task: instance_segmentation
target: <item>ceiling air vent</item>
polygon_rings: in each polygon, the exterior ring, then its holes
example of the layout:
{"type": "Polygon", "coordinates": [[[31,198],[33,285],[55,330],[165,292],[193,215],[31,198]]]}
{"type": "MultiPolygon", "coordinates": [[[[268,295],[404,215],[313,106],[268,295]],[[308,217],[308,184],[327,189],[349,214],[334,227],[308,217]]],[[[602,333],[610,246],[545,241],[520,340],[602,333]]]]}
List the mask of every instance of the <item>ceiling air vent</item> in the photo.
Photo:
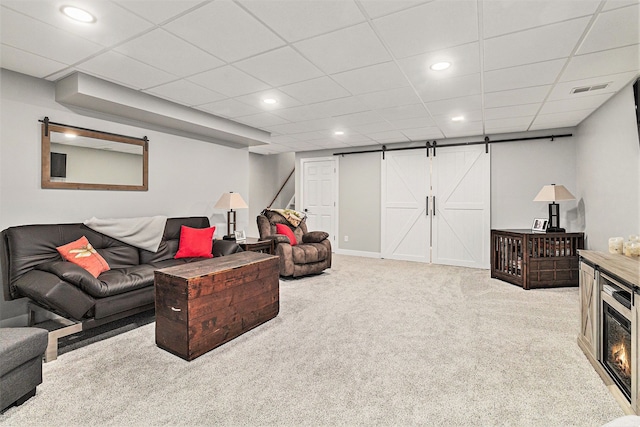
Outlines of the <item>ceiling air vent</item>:
{"type": "Polygon", "coordinates": [[[582,93],[587,92],[604,89],[608,87],[610,83],[602,83],[604,84],[600,84],[589,86],[588,86],[573,88],[571,91],[572,94],[582,93]]]}

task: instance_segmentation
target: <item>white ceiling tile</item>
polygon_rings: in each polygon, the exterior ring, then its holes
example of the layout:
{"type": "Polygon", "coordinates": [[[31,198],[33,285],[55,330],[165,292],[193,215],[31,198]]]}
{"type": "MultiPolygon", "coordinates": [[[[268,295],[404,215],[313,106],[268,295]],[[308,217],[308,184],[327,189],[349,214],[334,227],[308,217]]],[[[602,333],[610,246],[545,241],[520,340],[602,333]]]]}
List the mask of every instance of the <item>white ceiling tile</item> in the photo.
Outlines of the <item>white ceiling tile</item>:
{"type": "Polygon", "coordinates": [[[429,116],[423,116],[419,117],[406,119],[391,120],[390,122],[395,128],[403,130],[430,127],[435,125],[434,120],[429,116]]]}
{"type": "Polygon", "coordinates": [[[267,113],[265,112],[237,118],[235,120],[258,128],[262,128],[270,126],[287,123],[287,121],[271,113],[267,113]]]}
{"type": "Polygon", "coordinates": [[[486,71],[560,58],[564,58],[569,56],[583,33],[589,21],[587,17],[519,32],[485,40],[484,45],[484,67],[486,71]]]}
{"type": "Polygon", "coordinates": [[[407,137],[399,131],[395,130],[391,131],[388,131],[375,133],[371,133],[366,135],[367,136],[374,141],[381,142],[406,142],[410,140],[407,137]]]}
{"type": "Polygon", "coordinates": [[[383,118],[390,121],[406,119],[420,117],[429,117],[428,113],[422,104],[415,104],[411,105],[400,106],[376,110],[383,118]]]}
{"type": "Polygon", "coordinates": [[[257,154],[265,155],[269,155],[290,152],[292,148],[278,144],[272,143],[265,145],[257,146],[253,146],[249,147],[249,152],[257,154]]]}
{"type": "Polygon", "coordinates": [[[294,44],[297,49],[323,71],[330,74],[389,61],[391,57],[368,24],[365,23],[299,42],[294,44]]]}
{"type": "Polygon", "coordinates": [[[422,99],[426,102],[441,100],[451,98],[457,98],[477,95],[481,93],[481,88],[480,73],[469,75],[452,77],[450,78],[432,81],[424,81],[421,85],[416,87],[422,99]]]}
{"type": "Polygon", "coordinates": [[[482,122],[478,121],[479,122],[454,122],[444,125],[440,125],[440,128],[446,138],[450,138],[471,136],[475,136],[484,134],[483,126],[482,122]]]}
{"type": "Polygon", "coordinates": [[[568,99],[546,102],[539,114],[547,114],[560,113],[569,111],[590,109],[594,110],[607,101],[613,94],[609,93],[600,94],[597,92],[591,92],[590,96],[579,97],[572,99],[568,99]]]}
{"type": "Polygon", "coordinates": [[[238,68],[253,76],[274,86],[280,86],[322,76],[324,74],[307,60],[290,47],[286,46],[233,64],[238,68]]]}
{"type": "Polygon", "coordinates": [[[544,114],[539,114],[534,121],[534,126],[543,125],[548,126],[553,125],[554,127],[567,126],[575,126],[594,111],[594,109],[586,109],[584,110],[577,110],[558,113],[544,114]]]}
{"type": "Polygon", "coordinates": [[[439,139],[444,138],[444,136],[438,127],[423,127],[425,128],[407,129],[403,129],[402,132],[406,137],[412,141],[427,139],[439,139]]]}
{"type": "Polygon", "coordinates": [[[548,101],[564,99],[572,99],[604,93],[614,93],[620,90],[638,76],[636,71],[629,71],[631,72],[589,78],[584,79],[557,83],[554,87],[549,96],[548,101]],[[579,93],[571,93],[574,88],[598,85],[609,84],[606,88],[595,91],[591,91],[579,93]]]}
{"type": "Polygon", "coordinates": [[[374,112],[369,111],[365,112],[362,112],[343,115],[334,118],[335,122],[341,127],[348,128],[355,126],[382,122],[383,120],[381,116],[374,112]]]}
{"type": "Polygon", "coordinates": [[[552,86],[550,85],[545,85],[541,86],[538,86],[520,89],[516,89],[496,92],[485,93],[484,98],[484,104],[485,108],[492,108],[516,105],[538,103],[542,102],[544,100],[552,86]]]}
{"type": "Polygon", "coordinates": [[[322,149],[322,147],[313,144],[307,141],[294,141],[294,142],[283,144],[294,149],[296,150],[294,151],[309,151],[322,149]]]}
{"type": "Polygon", "coordinates": [[[464,115],[467,111],[481,110],[482,106],[482,98],[480,95],[468,96],[470,97],[455,98],[431,102],[425,104],[430,113],[434,116],[440,116],[444,115],[449,116],[464,115]]]}
{"type": "Polygon", "coordinates": [[[266,89],[268,90],[261,91],[246,95],[236,97],[237,100],[262,109],[266,111],[271,111],[293,107],[302,105],[301,103],[295,99],[276,89],[266,89]],[[267,104],[262,101],[269,98],[278,101],[274,104],[267,104]]]}
{"type": "Polygon", "coordinates": [[[121,42],[136,35],[141,34],[152,27],[152,24],[118,5],[105,1],[82,2],[82,8],[93,15],[97,19],[93,24],[80,24],[70,19],[60,12],[60,7],[71,2],[53,1],[2,0],[2,4],[52,26],[86,40],[105,46],[110,46],[121,42]]]}
{"type": "Polygon", "coordinates": [[[321,131],[331,129],[335,126],[335,119],[331,118],[321,118],[323,119],[318,119],[301,122],[299,123],[308,131],[321,131]]]}
{"type": "Polygon", "coordinates": [[[596,76],[602,76],[630,71],[636,71],[640,70],[640,45],[636,44],[631,46],[599,52],[576,56],[571,59],[566,69],[562,75],[560,81],[565,81],[583,79],[596,76]]]}
{"type": "Polygon", "coordinates": [[[228,1],[214,1],[162,26],[162,27],[223,60],[230,62],[245,58],[272,49],[282,46],[284,42],[258,21],[235,3],[228,1]]]}
{"type": "Polygon", "coordinates": [[[421,100],[415,92],[413,88],[409,87],[405,87],[401,88],[398,88],[359,95],[358,97],[364,104],[373,109],[379,109],[396,106],[415,104],[419,103],[421,100]]]}
{"type": "Polygon", "coordinates": [[[361,0],[360,3],[364,8],[369,16],[369,17],[374,18],[380,17],[386,15],[415,6],[425,3],[424,0],[361,0]]]}
{"type": "Polygon", "coordinates": [[[67,65],[56,61],[14,48],[3,43],[0,47],[0,68],[4,68],[10,70],[40,78],[43,78],[51,74],[67,69],[67,65]]]}
{"type": "Polygon", "coordinates": [[[363,124],[365,125],[357,125],[352,127],[352,129],[358,132],[363,134],[376,133],[388,131],[397,130],[394,126],[389,123],[385,121],[380,121],[382,122],[363,124]]]}
{"type": "MultiPolygon", "coordinates": [[[[308,121],[301,122],[289,123],[279,125],[269,126],[268,129],[272,132],[274,132],[285,135],[292,135],[300,133],[304,133],[309,132],[311,128],[308,121]]],[[[322,129],[314,129],[310,131],[312,131],[322,129]]]]}
{"type": "Polygon", "coordinates": [[[296,141],[293,137],[286,135],[276,135],[278,136],[273,136],[271,137],[271,141],[272,143],[283,144],[292,143],[296,141]]]}
{"type": "Polygon", "coordinates": [[[188,78],[188,80],[202,86],[231,97],[237,96],[268,89],[269,85],[254,78],[232,66],[226,66],[201,73],[188,78]]]}
{"type": "Polygon", "coordinates": [[[483,1],[483,20],[484,36],[488,38],[503,34],[515,32],[588,15],[594,13],[600,2],[599,0],[564,1],[551,0],[522,0],[518,1],[483,1]]]}
{"type": "Polygon", "coordinates": [[[286,40],[292,42],[311,37],[363,22],[365,19],[353,0],[309,0],[297,2],[292,1],[241,0],[240,4],[245,7],[262,21],[286,40]]]}
{"type": "Polygon", "coordinates": [[[156,24],[160,24],[169,19],[181,14],[190,9],[202,3],[202,0],[153,0],[153,7],[150,7],[150,0],[112,0],[116,3],[123,7],[156,24]]]}
{"type": "Polygon", "coordinates": [[[46,58],[54,58],[58,62],[71,65],[104,49],[100,45],[42,22],[2,7],[0,15],[0,38],[2,44],[46,58]],[[73,49],[68,48],[73,45],[73,49]]]}
{"type": "Polygon", "coordinates": [[[314,104],[310,107],[314,109],[319,114],[326,114],[326,116],[337,116],[370,110],[369,108],[362,103],[357,97],[346,97],[338,99],[326,101],[314,104]]]}
{"type": "Polygon", "coordinates": [[[232,118],[260,113],[262,110],[233,99],[224,100],[198,106],[198,109],[218,115],[223,117],[232,118]]]}
{"type": "Polygon", "coordinates": [[[550,61],[485,72],[484,75],[484,88],[486,92],[492,92],[530,87],[552,84],[556,79],[566,61],[563,59],[558,59],[550,61]]]}
{"type": "Polygon", "coordinates": [[[294,137],[296,141],[311,141],[320,139],[325,137],[326,136],[322,133],[317,131],[312,131],[314,132],[305,132],[297,133],[290,135],[293,139],[294,137]]]}
{"type": "Polygon", "coordinates": [[[396,57],[401,58],[426,52],[438,50],[471,42],[478,41],[478,30],[477,1],[458,0],[456,1],[434,1],[377,19],[373,21],[375,27],[396,57]]]}
{"type": "Polygon", "coordinates": [[[315,103],[333,99],[345,97],[351,95],[348,91],[336,83],[330,78],[325,76],[318,78],[280,87],[280,90],[289,95],[304,103],[315,103]]]}
{"type": "Polygon", "coordinates": [[[338,140],[330,139],[320,139],[322,140],[311,141],[314,145],[318,145],[324,149],[346,149],[351,147],[350,145],[344,142],[338,140]]]}
{"type": "Polygon", "coordinates": [[[414,85],[418,87],[429,81],[436,81],[453,77],[480,73],[479,43],[475,42],[459,46],[409,57],[399,60],[400,67],[414,85]],[[439,62],[448,62],[452,65],[446,70],[436,71],[430,69],[430,66],[439,62]]]}
{"type": "Polygon", "coordinates": [[[225,64],[211,55],[167,32],[161,29],[157,29],[123,44],[114,49],[116,51],[147,64],[181,77],[190,76],[225,64]]]}
{"type": "Polygon", "coordinates": [[[168,99],[189,106],[197,105],[214,102],[226,98],[226,96],[202,87],[186,80],[179,80],[162,85],[146,90],[148,93],[168,99]]]}
{"type": "Polygon", "coordinates": [[[457,116],[447,114],[447,115],[434,116],[433,120],[434,120],[436,125],[441,126],[447,127],[452,126],[452,127],[464,125],[464,123],[482,121],[482,110],[468,110],[464,112],[457,115],[463,117],[463,121],[453,121],[452,118],[457,116]]]}
{"type": "Polygon", "coordinates": [[[489,120],[496,119],[500,119],[516,117],[526,117],[533,116],[537,113],[540,108],[541,104],[537,103],[535,104],[528,104],[512,106],[492,108],[485,108],[485,119],[489,120]]]}
{"type": "Polygon", "coordinates": [[[324,108],[318,108],[313,105],[310,106],[306,105],[302,106],[278,110],[273,112],[278,116],[290,121],[294,122],[310,120],[328,117],[330,117],[331,113],[326,111],[324,108]]]}
{"type": "Polygon", "coordinates": [[[602,10],[602,11],[606,11],[617,8],[624,7],[637,4],[639,0],[607,0],[602,10]]]}
{"type": "Polygon", "coordinates": [[[175,76],[113,51],[109,51],[84,62],[76,66],[80,70],[101,77],[111,81],[115,81],[130,87],[138,89],[145,89],[159,85],[170,81],[176,78],[175,76]]]}
{"type": "Polygon", "coordinates": [[[353,94],[360,94],[401,87],[407,87],[409,83],[400,70],[394,62],[388,62],[335,74],[331,77],[353,94]]]}
{"type": "Polygon", "coordinates": [[[634,6],[617,9],[607,12],[598,14],[595,22],[589,31],[588,35],[582,43],[577,53],[582,54],[631,45],[640,42],[640,4],[635,4],[634,6]],[[620,25],[621,22],[625,22],[625,25],[620,25]]]}
{"type": "Polygon", "coordinates": [[[351,130],[347,129],[344,135],[338,136],[333,135],[333,138],[343,142],[349,145],[353,145],[356,144],[361,145],[364,143],[368,143],[370,144],[374,142],[371,139],[364,135],[351,130]]]}

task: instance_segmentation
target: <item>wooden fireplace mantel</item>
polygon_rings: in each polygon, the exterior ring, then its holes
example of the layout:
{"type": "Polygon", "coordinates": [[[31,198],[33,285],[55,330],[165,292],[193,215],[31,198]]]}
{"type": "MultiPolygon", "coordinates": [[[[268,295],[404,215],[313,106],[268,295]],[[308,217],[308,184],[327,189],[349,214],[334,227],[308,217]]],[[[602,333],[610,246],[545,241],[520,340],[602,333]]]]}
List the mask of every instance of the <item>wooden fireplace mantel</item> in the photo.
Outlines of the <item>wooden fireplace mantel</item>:
{"type": "Polygon", "coordinates": [[[640,414],[640,342],[639,338],[640,318],[640,259],[627,257],[623,255],[586,250],[579,250],[580,262],[580,274],[579,279],[580,293],[580,330],[577,341],[579,346],[627,415],[628,414],[640,414]],[[629,402],[609,374],[603,367],[598,358],[601,350],[602,324],[602,285],[600,281],[600,273],[604,273],[620,281],[629,288],[634,289],[635,304],[631,308],[631,354],[632,360],[631,401],[629,402]]]}

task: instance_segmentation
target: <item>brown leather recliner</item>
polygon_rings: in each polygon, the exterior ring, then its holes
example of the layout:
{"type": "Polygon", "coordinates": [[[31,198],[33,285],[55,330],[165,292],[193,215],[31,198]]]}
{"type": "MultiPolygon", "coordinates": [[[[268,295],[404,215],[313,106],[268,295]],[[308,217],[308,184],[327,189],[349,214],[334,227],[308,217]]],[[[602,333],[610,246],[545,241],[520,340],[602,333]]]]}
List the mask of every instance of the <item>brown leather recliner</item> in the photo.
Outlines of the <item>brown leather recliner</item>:
{"type": "Polygon", "coordinates": [[[280,276],[295,277],[320,273],[324,270],[331,267],[332,254],[330,241],[326,232],[318,231],[308,232],[305,217],[297,227],[293,227],[282,215],[274,211],[264,210],[257,218],[257,224],[261,240],[274,239],[275,254],[280,257],[280,276]],[[297,241],[297,245],[292,245],[288,237],[282,234],[277,234],[276,223],[283,224],[291,229],[297,241]]]}

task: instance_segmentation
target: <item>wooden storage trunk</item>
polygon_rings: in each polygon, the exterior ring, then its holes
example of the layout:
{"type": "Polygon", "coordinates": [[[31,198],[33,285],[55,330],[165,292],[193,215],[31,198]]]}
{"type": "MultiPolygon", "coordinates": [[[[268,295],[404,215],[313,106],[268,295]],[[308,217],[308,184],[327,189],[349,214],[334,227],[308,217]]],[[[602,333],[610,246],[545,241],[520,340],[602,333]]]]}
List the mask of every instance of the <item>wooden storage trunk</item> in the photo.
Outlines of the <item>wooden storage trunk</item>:
{"type": "Polygon", "coordinates": [[[156,328],[156,345],[187,360],[191,360],[261,324],[277,316],[279,309],[279,272],[278,257],[254,252],[244,252],[235,254],[158,270],[155,274],[156,328]]]}
{"type": "Polygon", "coordinates": [[[491,277],[500,279],[527,289],[567,286],[578,286],[579,276],[579,261],[578,250],[584,248],[584,233],[533,233],[529,230],[491,230],[491,277]]]}

